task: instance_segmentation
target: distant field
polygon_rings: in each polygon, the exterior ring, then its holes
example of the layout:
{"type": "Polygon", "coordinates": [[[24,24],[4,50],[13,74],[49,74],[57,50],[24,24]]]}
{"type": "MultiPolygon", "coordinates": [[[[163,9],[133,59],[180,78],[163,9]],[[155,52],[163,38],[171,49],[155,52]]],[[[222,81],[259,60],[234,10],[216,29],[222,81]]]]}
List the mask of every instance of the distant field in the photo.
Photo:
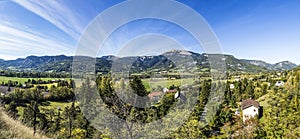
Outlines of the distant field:
{"type": "MultiPolygon", "coordinates": [[[[62,78],[24,78],[12,77],[8,77],[0,76],[0,82],[1,84],[4,80],[4,82],[8,82],[10,80],[14,82],[16,81],[23,84],[29,80],[27,79],[30,79],[33,80],[31,79],[38,80],[40,79],[44,81],[53,80],[57,80],[62,78]]],[[[67,80],[69,79],[64,79],[67,80]]]]}
{"type": "Polygon", "coordinates": [[[189,85],[193,84],[195,80],[194,79],[194,78],[178,79],[170,80],[172,79],[166,79],[160,78],[162,79],[144,79],[142,80],[145,87],[149,92],[151,88],[155,88],[159,86],[164,87],[162,88],[167,87],[169,87],[173,85],[178,86],[184,85],[185,84],[189,84],[189,85]]]}

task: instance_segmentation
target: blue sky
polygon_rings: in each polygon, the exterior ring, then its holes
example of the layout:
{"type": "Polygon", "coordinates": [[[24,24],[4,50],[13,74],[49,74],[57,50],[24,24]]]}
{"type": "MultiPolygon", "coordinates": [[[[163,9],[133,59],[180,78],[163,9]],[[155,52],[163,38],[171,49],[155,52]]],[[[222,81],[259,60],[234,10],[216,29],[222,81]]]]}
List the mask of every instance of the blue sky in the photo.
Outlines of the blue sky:
{"type": "MultiPolygon", "coordinates": [[[[300,56],[297,51],[300,47],[300,0],[193,0],[178,0],[193,9],[203,16],[214,31],[219,39],[224,53],[228,54],[232,54],[239,58],[255,59],[262,60],[272,63],[287,60],[300,64],[300,56]]],[[[60,1],[48,0],[41,1],[35,0],[16,0],[12,1],[8,0],[0,0],[0,58],[5,59],[14,59],[31,55],[57,55],[61,54],[70,55],[74,55],[76,49],[76,45],[81,34],[89,23],[99,14],[106,9],[123,1],[111,0],[58,0],[60,1]]],[[[155,38],[159,37],[164,38],[164,35],[170,36],[184,45],[190,50],[201,51],[196,42],[187,34],[181,29],[175,25],[157,20],[147,19],[131,23],[117,30],[114,35],[124,39],[111,39],[114,44],[110,43],[106,45],[108,51],[102,54],[113,54],[123,50],[115,49],[118,45],[126,46],[128,36],[134,36],[148,33],[157,34],[155,38]]],[[[143,39],[153,43],[153,40],[145,39],[146,35],[143,39]]]]}

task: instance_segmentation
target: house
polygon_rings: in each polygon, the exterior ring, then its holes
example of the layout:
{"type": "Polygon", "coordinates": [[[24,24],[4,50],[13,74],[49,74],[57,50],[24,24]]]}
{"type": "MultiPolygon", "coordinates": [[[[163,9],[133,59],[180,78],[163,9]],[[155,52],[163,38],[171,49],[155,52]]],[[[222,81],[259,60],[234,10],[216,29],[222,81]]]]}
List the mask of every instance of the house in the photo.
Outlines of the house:
{"type": "Polygon", "coordinates": [[[234,84],[230,84],[230,89],[234,89],[235,87],[235,85],[234,84]]]}
{"type": "Polygon", "coordinates": [[[277,81],[275,84],[275,86],[280,87],[284,85],[284,82],[282,81],[277,81]]]}
{"type": "Polygon", "coordinates": [[[160,99],[164,94],[163,92],[153,92],[149,94],[148,95],[148,96],[150,99],[151,100],[154,102],[158,102],[160,99]]]}
{"type": "Polygon", "coordinates": [[[182,101],[182,102],[186,102],[187,100],[186,96],[180,92],[176,92],[176,94],[174,96],[175,99],[178,99],[182,101]]]}
{"type": "Polygon", "coordinates": [[[178,91],[174,89],[175,90],[169,90],[165,93],[177,93],[178,91]]]}
{"type": "Polygon", "coordinates": [[[163,90],[164,94],[165,93],[169,91],[169,89],[165,88],[163,90]]]}
{"type": "Polygon", "coordinates": [[[241,107],[243,115],[243,120],[244,122],[249,119],[256,116],[256,115],[258,116],[260,115],[259,110],[260,112],[260,105],[257,101],[250,99],[246,99],[248,100],[243,100],[241,104],[241,107]]]}
{"type": "Polygon", "coordinates": [[[240,81],[241,79],[241,77],[240,76],[236,76],[235,79],[235,81],[240,81]]]}
{"type": "Polygon", "coordinates": [[[165,93],[176,93],[178,91],[176,89],[170,90],[166,88],[164,88],[163,91],[165,93]]]}
{"type": "Polygon", "coordinates": [[[149,94],[148,93],[148,97],[149,97],[151,101],[155,102],[159,102],[159,101],[162,97],[164,95],[167,93],[171,93],[174,94],[175,99],[179,99],[185,102],[186,101],[186,97],[180,92],[174,89],[175,90],[170,90],[166,88],[165,89],[164,87],[163,92],[153,92],[149,94]]]}

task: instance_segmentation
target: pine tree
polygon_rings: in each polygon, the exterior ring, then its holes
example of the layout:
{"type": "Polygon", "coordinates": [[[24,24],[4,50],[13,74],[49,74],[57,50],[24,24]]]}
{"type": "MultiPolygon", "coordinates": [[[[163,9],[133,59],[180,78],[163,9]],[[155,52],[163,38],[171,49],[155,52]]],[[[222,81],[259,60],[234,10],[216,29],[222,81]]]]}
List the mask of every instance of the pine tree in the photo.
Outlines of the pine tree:
{"type": "Polygon", "coordinates": [[[150,93],[148,91],[147,93],[145,86],[143,84],[141,79],[137,76],[133,76],[133,78],[130,82],[130,86],[132,90],[132,94],[133,93],[137,95],[134,99],[134,104],[133,104],[134,106],[139,105],[137,106],[142,106],[142,107],[146,105],[146,104],[149,100],[150,99],[146,96],[150,93]],[[140,99],[138,100],[137,101],[137,96],[140,96],[140,99]]]}
{"type": "Polygon", "coordinates": [[[76,118],[76,108],[74,102],[73,102],[70,108],[69,106],[65,107],[65,109],[63,113],[64,117],[67,119],[67,127],[69,134],[69,138],[72,138],[72,131],[74,122],[76,118]]]}
{"type": "MultiPolygon", "coordinates": [[[[34,134],[36,133],[37,129],[37,125],[38,123],[37,118],[40,116],[40,118],[42,118],[44,117],[41,117],[41,114],[39,108],[40,102],[41,102],[43,98],[43,94],[41,93],[39,89],[34,89],[29,92],[30,96],[29,96],[30,101],[29,106],[28,104],[24,111],[27,113],[22,116],[26,116],[30,119],[25,120],[28,122],[28,121],[32,121],[32,125],[34,128],[34,134]],[[30,115],[29,118],[28,115],[29,115],[30,115]]],[[[48,121],[44,122],[47,123],[47,122],[48,121]]]]}

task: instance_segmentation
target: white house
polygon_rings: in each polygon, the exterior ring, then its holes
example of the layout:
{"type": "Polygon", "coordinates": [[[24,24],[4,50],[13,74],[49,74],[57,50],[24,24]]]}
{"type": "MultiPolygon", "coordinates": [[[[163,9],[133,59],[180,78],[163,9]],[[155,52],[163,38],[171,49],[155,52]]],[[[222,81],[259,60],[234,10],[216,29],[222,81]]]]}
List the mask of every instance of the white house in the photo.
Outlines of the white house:
{"type": "Polygon", "coordinates": [[[259,115],[260,104],[254,100],[250,99],[246,99],[248,100],[243,100],[241,104],[241,107],[243,115],[243,120],[244,122],[249,119],[256,116],[257,115],[259,115]]]}
{"type": "Polygon", "coordinates": [[[241,79],[241,77],[240,76],[236,76],[235,79],[235,81],[240,81],[241,79]]]}
{"type": "Polygon", "coordinates": [[[163,90],[164,94],[165,93],[169,91],[169,89],[165,88],[163,90]]]}
{"type": "Polygon", "coordinates": [[[275,86],[280,87],[284,85],[284,82],[282,81],[277,81],[275,84],[275,86]]]}
{"type": "Polygon", "coordinates": [[[230,89],[234,89],[235,87],[235,85],[234,84],[230,84],[230,89]]]}

